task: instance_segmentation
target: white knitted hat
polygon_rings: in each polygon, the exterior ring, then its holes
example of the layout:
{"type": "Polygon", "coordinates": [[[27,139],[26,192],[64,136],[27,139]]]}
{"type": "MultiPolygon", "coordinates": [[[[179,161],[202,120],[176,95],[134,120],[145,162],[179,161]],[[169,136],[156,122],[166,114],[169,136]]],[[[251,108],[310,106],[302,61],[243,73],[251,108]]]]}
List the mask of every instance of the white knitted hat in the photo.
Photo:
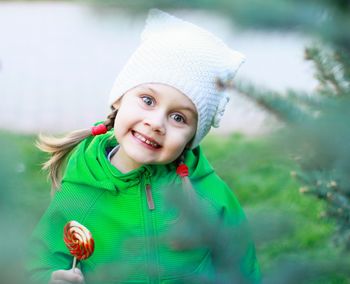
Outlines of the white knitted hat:
{"type": "Polygon", "coordinates": [[[218,127],[226,105],[229,100],[229,96],[224,88],[218,88],[217,83],[218,78],[221,82],[230,82],[244,60],[244,56],[240,53],[231,49],[221,40],[209,32],[193,24],[170,15],[157,9],[150,9],[145,28],[141,35],[141,43],[117,77],[111,92],[109,101],[111,105],[129,90],[143,83],[160,83],[169,85],[177,89],[191,99],[197,109],[198,115],[197,131],[190,148],[195,148],[209,131],[211,126],[218,127]]]}

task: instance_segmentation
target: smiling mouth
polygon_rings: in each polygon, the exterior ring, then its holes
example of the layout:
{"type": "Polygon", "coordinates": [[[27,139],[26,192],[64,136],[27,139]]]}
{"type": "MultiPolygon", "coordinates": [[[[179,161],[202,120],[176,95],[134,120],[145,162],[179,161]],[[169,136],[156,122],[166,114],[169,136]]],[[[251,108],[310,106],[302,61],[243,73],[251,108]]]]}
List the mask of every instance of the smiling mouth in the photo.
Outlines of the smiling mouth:
{"type": "Polygon", "coordinates": [[[146,137],[139,133],[135,131],[132,131],[133,136],[142,142],[156,149],[162,148],[161,147],[161,145],[157,143],[157,142],[150,138],[146,137]]]}

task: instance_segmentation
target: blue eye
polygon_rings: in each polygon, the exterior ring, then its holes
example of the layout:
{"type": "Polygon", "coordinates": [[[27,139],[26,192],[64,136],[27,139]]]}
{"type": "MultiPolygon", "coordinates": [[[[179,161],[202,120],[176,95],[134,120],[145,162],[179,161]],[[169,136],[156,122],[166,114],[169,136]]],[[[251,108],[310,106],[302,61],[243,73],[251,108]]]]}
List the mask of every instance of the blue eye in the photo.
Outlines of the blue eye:
{"type": "Polygon", "coordinates": [[[185,118],[181,115],[176,113],[174,114],[173,114],[170,116],[175,122],[180,123],[185,123],[185,118]]]}
{"type": "Polygon", "coordinates": [[[142,97],[141,97],[143,101],[146,105],[150,106],[154,105],[154,99],[152,97],[148,96],[144,96],[142,97]]]}

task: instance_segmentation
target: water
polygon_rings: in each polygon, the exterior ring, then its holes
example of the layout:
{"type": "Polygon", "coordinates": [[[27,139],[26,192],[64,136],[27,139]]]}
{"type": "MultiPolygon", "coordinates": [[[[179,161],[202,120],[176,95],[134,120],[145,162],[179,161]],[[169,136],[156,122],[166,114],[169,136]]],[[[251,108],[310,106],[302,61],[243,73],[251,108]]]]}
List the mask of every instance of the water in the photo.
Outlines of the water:
{"type": "MultiPolygon", "coordinates": [[[[0,2],[0,128],[11,129],[16,131],[36,133],[40,131],[53,133],[88,127],[96,121],[103,120],[108,112],[107,102],[109,91],[118,72],[139,42],[139,34],[142,30],[145,16],[132,16],[121,10],[109,11],[100,10],[83,4],[63,2],[36,2],[32,3],[0,2]]],[[[299,36],[239,31],[217,15],[213,15],[197,12],[181,11],[176,14],[208,29],[222,37],[230,46],[247,55],[247,61],[238,74],[237,79],[248,79],[259,84],[279,90],[289,87],[306,90],[311,90],[315,85],[311,72],[311,67],[303,61],[303,46],[307,40],[299,36]]],[[[266,128],[266,114],[258,110],[255,105],[240,98],[233,98],[224,116],[220,132],[240,131],[250,134],[262,133],[266,128]]]]}

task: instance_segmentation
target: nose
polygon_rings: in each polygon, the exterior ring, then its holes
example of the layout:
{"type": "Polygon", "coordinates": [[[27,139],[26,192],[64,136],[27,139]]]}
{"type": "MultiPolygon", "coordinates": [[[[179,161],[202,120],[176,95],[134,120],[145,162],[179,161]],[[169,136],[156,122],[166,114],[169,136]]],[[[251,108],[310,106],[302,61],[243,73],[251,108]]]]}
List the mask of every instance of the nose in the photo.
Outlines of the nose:
{"type": "Polygon", "coordinates": [[[152,131],[157,133],[163,135],[166,133],[165,126],[165,117],[163,113],[154,111],[155,112],[151,112],[144,120],[144,124],[145,126],[150,128],[152,131]]]}

